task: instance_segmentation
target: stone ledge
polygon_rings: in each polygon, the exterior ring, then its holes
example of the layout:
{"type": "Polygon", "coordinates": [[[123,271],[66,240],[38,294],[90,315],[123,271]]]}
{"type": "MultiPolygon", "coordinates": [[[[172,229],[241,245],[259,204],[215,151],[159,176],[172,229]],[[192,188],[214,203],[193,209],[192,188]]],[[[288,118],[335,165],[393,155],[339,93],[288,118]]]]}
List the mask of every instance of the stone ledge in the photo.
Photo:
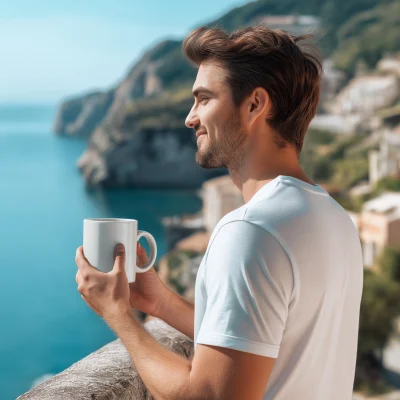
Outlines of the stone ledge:
{"type": "MultiPolygon", "coordinates": [[[[147,390],[139,375],[136,371],[128,352],[119,338],[77,362],[62,372],[35,387],[17,398],[17,400],[75,400],[79,399],[114,400],[153,400],[154,398],[147,390]]],[[[192,340],[159,319],[152,319],[144,324],[145,329],[161,344],[170,350],[183,356],[188,359],[192,359],[194,352],[192,340]]]]}

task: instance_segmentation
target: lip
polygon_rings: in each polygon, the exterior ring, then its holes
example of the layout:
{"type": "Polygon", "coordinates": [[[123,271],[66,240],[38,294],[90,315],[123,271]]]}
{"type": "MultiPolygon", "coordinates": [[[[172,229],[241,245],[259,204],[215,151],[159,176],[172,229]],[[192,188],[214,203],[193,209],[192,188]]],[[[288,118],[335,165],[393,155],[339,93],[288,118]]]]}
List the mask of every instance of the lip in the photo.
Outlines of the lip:
{"type": "Polygon", "coordinates": [[[197,138],[202,135],[206,133],[204,132],[197,132],[196,135],[197,138]]]}

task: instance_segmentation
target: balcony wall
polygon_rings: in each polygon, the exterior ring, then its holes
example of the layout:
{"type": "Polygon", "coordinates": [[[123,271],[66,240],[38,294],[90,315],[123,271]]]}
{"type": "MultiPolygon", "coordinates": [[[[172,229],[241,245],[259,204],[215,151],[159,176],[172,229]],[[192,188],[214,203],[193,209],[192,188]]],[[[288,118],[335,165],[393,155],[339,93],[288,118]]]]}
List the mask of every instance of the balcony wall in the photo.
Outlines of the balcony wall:
{"type": "MultiPolygon", "coordinates": [[[[154,398],[146,389],[132,362],[128,352],[121,341],[117,339],[94,352],[48,380],[35,387],[26,393],[18,397],[17,400],[76,400],[81,399],[112,400],[153,400],[154,398]]],[[[193,341],[161,320],[157,319],[152,319],[144,324],[145,329],[163,346],[189,359],[193,358],[193,341]]]]}

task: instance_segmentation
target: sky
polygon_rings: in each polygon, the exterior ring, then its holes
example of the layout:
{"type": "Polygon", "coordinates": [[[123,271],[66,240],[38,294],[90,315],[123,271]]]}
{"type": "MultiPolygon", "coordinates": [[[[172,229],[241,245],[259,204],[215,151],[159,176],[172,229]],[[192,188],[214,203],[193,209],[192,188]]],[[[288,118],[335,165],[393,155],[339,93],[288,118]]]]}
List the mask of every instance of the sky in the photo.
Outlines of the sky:
{"type": "Polygon", "coordinates": [[[113,0],[61,0],[55,1],[33,0],[0,0],[0,103],[57,103],[68,97],[85,93],[89,91],[106,89],[118,83],[144,52],[163,39],[182,39],[194,28],[217,18],[233,8],[250,2],[241,0],[205,0],[194,2],[183,0],[113,0]]]}

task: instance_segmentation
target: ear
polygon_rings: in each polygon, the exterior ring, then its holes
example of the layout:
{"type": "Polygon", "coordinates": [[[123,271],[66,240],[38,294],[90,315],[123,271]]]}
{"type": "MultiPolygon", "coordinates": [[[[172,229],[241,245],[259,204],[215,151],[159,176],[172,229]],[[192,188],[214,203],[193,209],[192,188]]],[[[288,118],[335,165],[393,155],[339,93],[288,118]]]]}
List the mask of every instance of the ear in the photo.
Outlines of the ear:
{"type": "Polygon", "coordinates": [[[270,114],[270,110],[271,106],[270,98],[267,91],[261,87],[256,87],[252,93],[249,97],[247,105],[248,120],[250,124],[261,117],[264,119],[270,114]]]}

